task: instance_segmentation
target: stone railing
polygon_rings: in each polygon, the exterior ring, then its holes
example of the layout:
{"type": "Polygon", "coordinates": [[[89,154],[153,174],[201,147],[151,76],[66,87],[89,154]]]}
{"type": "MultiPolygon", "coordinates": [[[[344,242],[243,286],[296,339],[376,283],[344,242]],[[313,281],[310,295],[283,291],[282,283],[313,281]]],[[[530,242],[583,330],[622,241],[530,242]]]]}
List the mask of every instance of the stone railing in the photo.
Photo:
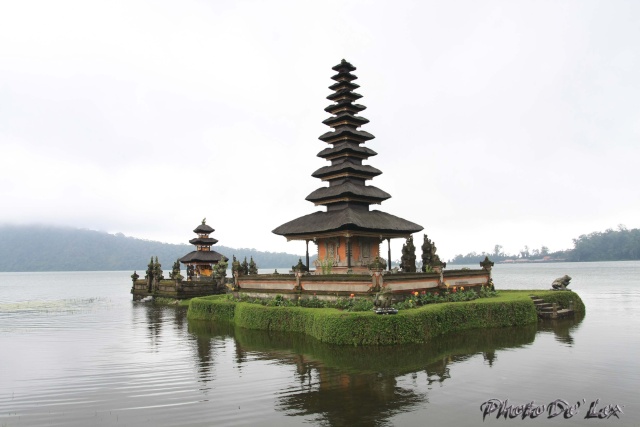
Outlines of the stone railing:
{"type": "Polygon", "coordinates": [[[401,273],[391,274],[387,272],[375,271],[368,275],[360,274],[304,274],[300,273],[290,274],[237,276],[235,290],[255,297],[268,296],[275,293],[286,295],[293,294],[347,296],[352,294],[359,295],[370,295],[385,289],[398,294],[406,294],[425,291],[432,292],[450,286],[463,286],[469,289],[478,288],[489,284],[490,276],[489,272],[485,270],[454,270],[441,273],[401,273]]]}

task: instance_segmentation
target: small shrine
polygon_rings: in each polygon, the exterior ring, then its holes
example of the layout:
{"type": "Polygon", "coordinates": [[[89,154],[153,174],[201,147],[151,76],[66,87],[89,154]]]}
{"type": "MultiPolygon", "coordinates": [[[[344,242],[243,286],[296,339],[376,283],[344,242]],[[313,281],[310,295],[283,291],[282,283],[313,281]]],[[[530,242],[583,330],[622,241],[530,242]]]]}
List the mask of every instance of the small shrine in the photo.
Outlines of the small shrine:
{"type": "Polygon", "coordinates": [[[218,240],[208,236],[216,230],[206,224],[206,218],[192,231],[198,235],[188,242],[196,246],[196,250],[191,252],[179,259],[180,263],[185,264],[187,272],[187,279],[190,280],[213,277],[213,266],[222,261],[227,262],[228,258],[221,254],[211,249],[212,245],[216,244],[218,240]]]}
{"type": "Polygon", "coordinates": [[[289,240],[304,240],[307,244],[305,269],[309,272],[309,241],[317,244],[318,256],[315,269],[318,274],[339,273],[369,273],[369,267],[377,258],[383,259],[380,253],[380,242],[387,240],[387,267],[391,269],[390,238],[408,238],[413,233],[423,230],[422,226],[379,210],[370,209],[371,205],[380,204],[392,195],[366,182],[383,173],[378,169],[362,162],[378,153],[362,145],[375,138],[371,133],[357,129],[370,121],[357,114],[367,108],[354,102],[363,96],[353,91],[360,86],[352,82],[358,78],[352,72],[357,69],[344,59],[332,69],[338,73],[331,78],[337,82],[329,87],[333,92],[326,98],[333,102],[324,110],[333,115],[322,122],[332,129],[318,138],[330,146],[319,152],[317,156],[331,162],[329,166],[324,166],[314,172],[312,176],[328,183],[328,187],[320,187],[305,198],[317,206],[325,206],[327,211],[319,211],[293,220],[274,229],[273,233],[284,236],[289,240]]]}

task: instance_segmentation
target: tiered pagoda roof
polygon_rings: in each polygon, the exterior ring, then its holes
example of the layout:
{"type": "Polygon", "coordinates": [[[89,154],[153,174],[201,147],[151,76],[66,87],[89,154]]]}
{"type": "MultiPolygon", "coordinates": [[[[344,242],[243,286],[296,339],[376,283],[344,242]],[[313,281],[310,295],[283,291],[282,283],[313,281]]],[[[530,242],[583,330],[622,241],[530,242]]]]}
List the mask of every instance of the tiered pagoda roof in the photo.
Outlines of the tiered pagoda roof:
{"type": "Polygon", "coordinates": [[[206,220],[203,220],[201,224],[192,231],[199,236],[188,241],[195,246],[197,250],[191,252],[179,259],[180,262],[185,263],[216,263],[222,260],[228,260],[225,256],[215,251],[211,250],[211,246],[217,243],[217,239],[209,237],[209,234],[215,231],[213,228],[206,224],[206,220]]]}
{"type": "Polygon", "coordinates": [[[327,206],[327,210],[304,216],[277,227],[273,232],[291,239],[307,239],[315,237],[341,234],[345,231],[356,231],[360,234],[368,234],[386,237],[403,237],[422,230],[421,226],[398,217],[376,210],[369,210],[369,205],[378,204],[392,196],[375,186],[366,185],[366,182],[381,174],[380,170],[362,162],[378,153],[362,145],[375,137],[371,133],[357,129],[370,121],[366,118],[356,115],[367,107],[353,102],[363,97],[353,91],[360,86],[352,82],[358,78],[351,73],[357,69],[347,61],[343,61],[332,68],[338,73],[331,78],[337,82],[329,87],[334,92],[326,98],[334,102],[324,110],[333,115],[322,122],[333,129],[318,138],[331,146],[319,152],[318,156],[332,163],[313,172],[312,176],[328,182],[329,186],[320,188],[310,193],[305,199],[317,205],[327,206]]]}

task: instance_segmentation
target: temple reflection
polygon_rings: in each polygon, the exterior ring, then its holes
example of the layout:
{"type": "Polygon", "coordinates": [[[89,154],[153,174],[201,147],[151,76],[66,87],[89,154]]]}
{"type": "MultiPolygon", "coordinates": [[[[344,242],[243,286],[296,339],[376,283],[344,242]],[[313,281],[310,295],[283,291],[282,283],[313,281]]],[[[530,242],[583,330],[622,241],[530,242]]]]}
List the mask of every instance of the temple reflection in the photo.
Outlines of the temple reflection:
{"type": "Polygon", "coordinates": [[[188,332],[192,338],[191,345],[194,350],[196,360],[197,358],[198,379],[204,386],[203,391],[209,390],[207,383],[214,379],[213,370],[215,368],[217,352],[215,343],[223,343],[233,335],[233,327],[229,324],[218,324],[210,322],[194,321],[188,321],[188,332]]]}
{"type": "Polygon", "coordinates": [[[278,409],[292,415],[313,416],[318,423],[329,425],[386,425],[391,417],[401,412],[410,411],[428,401],[427,391],[421,391],[414,387],[404,387],[402,377],[422,372],[426,375],[428,385],[442,383],[451,377],[450,366],[480,355],[488,362],[489,368],[496,360],[496,353],[503,349],[509,349],[530,344],[534,341],[537,329],[536,324],[525,327],[468,331],[440,338],[426,345],[418,345],[387,347],[346,347],[326,345],[302,335],[235,329],[237,360],[247,360],[249,353],[253,359],[266,359],[292,365],[299,384],[295,389],[285,390],[279,396],[278,409]]]}
{"type": "Polygon", "coordinates": [[[189,333],[193,336],[194,355],[197,360],[199,378],[205,384],[215,378],[211,371],[216,368],[217,347],[224,346],[224,351],[231,354],[234,361],[234,369],[241,370],[249,363],[262,360],[289,367],[296,380],[276,393],[276,409],[289,415],[305,417],[320,425],[388,425],[394,415],[415,410],[429,401],[429,395],[432,385],[441,385],[452,378],[453,366],[476,357],[482,357],[484,369],[491,369],[498,362],[500,352],[532,344],[538,332],[553,332],[558,340],[572,344],[571,333],[582,319],[547,322],[520,327],[472,330],[440,337],[427,344],[381,347],[351,347],[328,345],[302,334],[249,330],[235,327],[230,324],[214,324],[207,322],[188,322],[189,333]]]}

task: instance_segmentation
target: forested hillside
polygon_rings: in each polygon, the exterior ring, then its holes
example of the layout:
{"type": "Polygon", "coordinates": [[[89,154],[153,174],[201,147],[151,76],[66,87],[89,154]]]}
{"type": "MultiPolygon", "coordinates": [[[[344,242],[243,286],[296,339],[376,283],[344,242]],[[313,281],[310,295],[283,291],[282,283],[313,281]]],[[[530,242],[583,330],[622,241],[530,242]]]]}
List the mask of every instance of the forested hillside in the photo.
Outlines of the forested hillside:
{"type": "Polygon", "coordinates": [[[581,235],[577,239],[573,239],[574,249],[571,251],[569,259],[572,261],[599,261],[622,260],[640,260],[640,229],[632,229],[630,230],[623,226],[619,226],[617,230],[609,229],[603,232],[594,232],[587,235],[581,235]]]}
{"type": "MultiPolygon", "coordinates": [[[[96,271],[119,270],[144,270],[151,256],[157,256],[165,271],[170,269],[175,260],[194,250],[194,246],[186,244],[170,244],[139,239],[118,234],[114,235],[97,231],[68,228],[40,226],[0,226],[0,271],[96,271]]],[[[231,259],[234,254],[241,262],[246,257],[253,257],[259,268],[278,268],[289,267],[297,263],[300,256],[284,253],[261,252],[254,249],[239,249],[216,245],[212,248],[231,259]]]]}
{"type": "Polygon", "coordinates": [[[509,260],[528,260],[533,261],[546,259],[578,262],[585,261],[607,261],[640,260],[640,229],[628,229],[621,224],[617,230],[609,229],[603,232],[595,232],[573,239],[574,247],[566,250],[550,253],[546,247],[530,250],[527,246],[516,254],[506,254],[502,252],[502,246],[496,244],[493,251],[478,253],[474,252],[464,255],[460,254],[449,260],[449,264],[465,264],[476,263],[488,256],[492,261],[497,262],[509,260]]]}

